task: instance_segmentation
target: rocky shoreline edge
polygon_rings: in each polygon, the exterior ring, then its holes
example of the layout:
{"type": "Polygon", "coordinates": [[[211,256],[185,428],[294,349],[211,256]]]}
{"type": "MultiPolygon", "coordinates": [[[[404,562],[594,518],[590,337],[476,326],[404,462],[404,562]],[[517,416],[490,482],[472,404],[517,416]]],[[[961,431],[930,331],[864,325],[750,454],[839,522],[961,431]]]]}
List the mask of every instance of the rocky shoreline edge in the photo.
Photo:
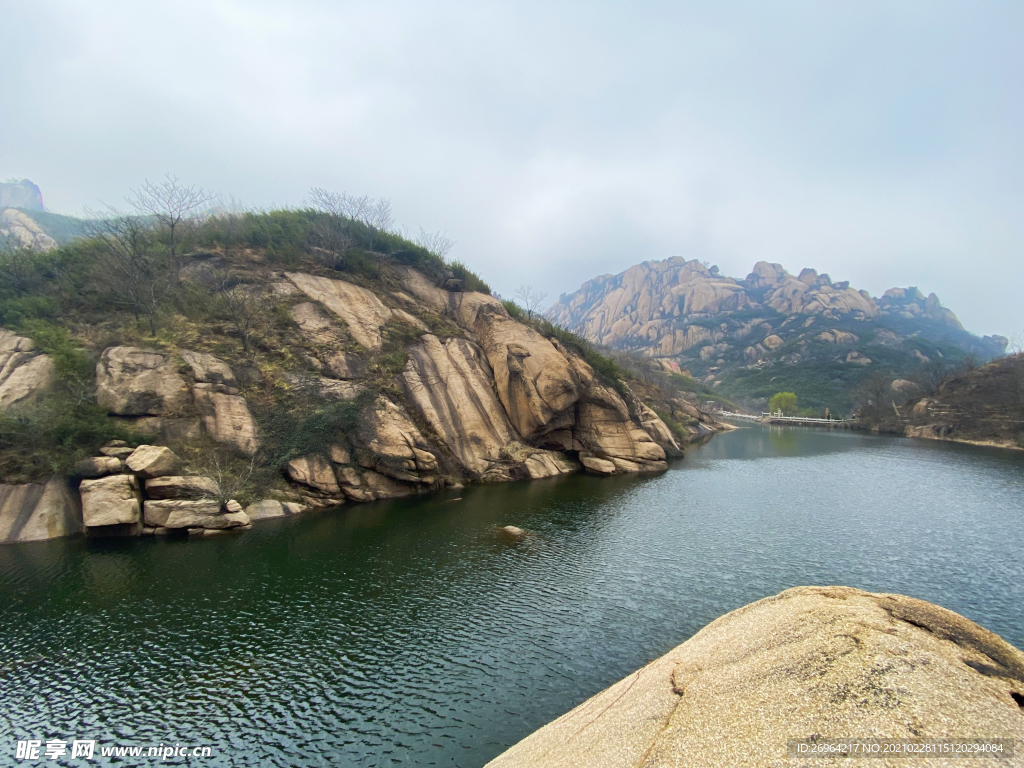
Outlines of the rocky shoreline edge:
{"type": "MultiPolygon", "coordinates": [[[[841,586],[793,588],[725,614],[679,646],[530,735],[487,764],[489,768],[664,768],[671,766],[800,766],[820,764],[812,758],[788,756],[787,741],[795,739],[811,745],[828,738],[920,739],[999,739],[1024,745],[1024,654],[994,633],[953,612],[925,601],[896,594],[872,593],[841,586]]],[[[1020,755],[970,759],[971,766],[1021,765],[1020,755]]],[[[872,758],[871,766],[906,766],[906,757],[872,758]]],[[[925,757],[926,765],[948,764],[946,759],[925,757]]]]}

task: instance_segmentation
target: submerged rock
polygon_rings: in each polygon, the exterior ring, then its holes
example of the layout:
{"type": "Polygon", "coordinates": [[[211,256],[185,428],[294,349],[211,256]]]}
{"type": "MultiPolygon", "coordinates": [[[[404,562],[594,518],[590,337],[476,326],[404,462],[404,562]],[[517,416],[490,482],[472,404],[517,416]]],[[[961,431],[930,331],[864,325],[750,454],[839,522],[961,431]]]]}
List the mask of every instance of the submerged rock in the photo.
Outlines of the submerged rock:
{"type": "MultiPolygon", "coordinates": [[[[869,593],[845,587],[798,587],[741,608],[717,619],[686,642],[531,735],[488,764],[492,768],[657,768],[672,766],[795,766],[809,764],[804,759],[787,759],[786,740],[815,737],[958,738],[1024,738],[1024,654],[995,634],[944,608],[906,596],[869,593]]],[[[872,765],[905,765],[906,759],[872,760],[872,765]]]]}

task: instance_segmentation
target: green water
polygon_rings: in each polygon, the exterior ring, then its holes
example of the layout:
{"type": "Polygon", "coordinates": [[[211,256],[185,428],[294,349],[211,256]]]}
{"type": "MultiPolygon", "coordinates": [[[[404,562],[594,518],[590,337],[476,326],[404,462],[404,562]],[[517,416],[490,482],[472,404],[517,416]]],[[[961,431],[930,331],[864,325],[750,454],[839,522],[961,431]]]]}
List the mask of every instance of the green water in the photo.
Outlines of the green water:
{"type": "MultiPolygon", "coordinates": [[[[513,742],[680,642],[721,613],[800,584],[840,584],[909,594],[944,604],[1024,647],[1024,454],[816,430],[752,428],[720,436],[659,476],[565,479],[486,487],[410,501],[351,506],[258,524],[248,533],[196,541],[57,541],[0,547],[0,764],[14,764],[17,739],[96,739],[100,744],[209,744],[214,755],[192,765],[480,766],[513,742]],[[512,523],[532,532],[522,544],[503,542],[496,528],[512,523]]],[[[122,764],[154,764],[143,757],[122,764]]]]}

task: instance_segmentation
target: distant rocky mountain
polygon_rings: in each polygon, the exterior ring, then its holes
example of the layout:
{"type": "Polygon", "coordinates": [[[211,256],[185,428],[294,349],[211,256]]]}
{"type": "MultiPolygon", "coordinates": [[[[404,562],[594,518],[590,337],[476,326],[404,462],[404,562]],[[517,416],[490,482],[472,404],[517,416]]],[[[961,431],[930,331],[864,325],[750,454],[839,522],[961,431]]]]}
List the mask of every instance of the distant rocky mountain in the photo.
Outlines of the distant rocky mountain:
{"type": "Polygon", "coordinates": [[[49,250],[57,247],[58,243],[46,233],[42,227],[29,215],[13,208],[0,209],[0,248],[7,245],[41,251],[49,250]]]}
{"type": "Polygon", "coordinates": [[[25,248],[38,251],[53,249],[85,234],[88,224],[86,220],[45,211],[42,194],[38,186],[26,179],[15,182],[0,183],[0,248],[25,248]]]}
{"type": "Polygon", "coordinates": [[[43,211],[44,207],[41,192],[38,186],[26,179],[15,182],[0,182],[0,209],[12,208],[43,211]]]}
{"type": "Polygon", "coordinates": [[[896,376],[910,376],[933,358],[953,362],[969,355],[982,361],[1003,353],[1008,341],[1001,336],[978,337],[965,330],[952,311],[944,307],[934,293],[926,297],[916,288],[893,288],[879,298],[806,268],[795,277],[778,264],[759,261],[745,280],[728,277],[696,260],[674,259],[643,262],[618,275],[603,275],[583,284],[578,292],[561,296],[546,317],[601,345],[658,359],[666,369],[684,371],[731,397],[759,406],[777,390],[796,391],[802,405],[850,410],[856,385],[869,371],[883,369],[896,376]]]}

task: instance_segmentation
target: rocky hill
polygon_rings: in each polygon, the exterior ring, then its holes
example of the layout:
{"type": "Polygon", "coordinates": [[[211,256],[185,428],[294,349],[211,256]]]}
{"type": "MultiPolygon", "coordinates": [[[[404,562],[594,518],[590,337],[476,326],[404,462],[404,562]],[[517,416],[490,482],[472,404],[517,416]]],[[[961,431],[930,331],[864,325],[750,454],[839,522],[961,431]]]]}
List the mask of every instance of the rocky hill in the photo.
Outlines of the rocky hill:
{"type": "Polygon", "coordinates": [[[921,365],[934,358],[952,361],[968,356],[985,360],[1003,352],[1007,342],[1003,337],[978,337],[969,333],[933,293],[926,297],[915,288],[893,288],[879,298],[806,268],[795,277],[778,264],[759,262],[744,280],[723,276],[716,267],[677,258],[641,263],[618,275],[605,275],[584,283],[578,292],[561,296],[546,316],[598,344],[647,356],[671,369],[682,370],[731,397],[742,399],[754,407],[763,405],[775,391],[795,390],[804,405],[850,410],[856,385],[869,371],[883,368],[896,376],[910,377],[921,365]]]}
{"type": "Polygon", "coordinates": [[[884,381],[872,380],[878,391],[866,394],[866,404],[857,412],[862,425],[871,430],[915,437],[963,442],[1010,448],[1024,448],[1024,355],[1019,353],[992,361],[979,367],[958,371],[938,382],[930,393],[906,380],[896,380],[883,388],[884,381]]]}
{"type": "Polygon", "coordinates": [[[87,532],[92,535],[222,531],[308,508],[411,495],[467,483],[538,479],[579,471],[603,474],[663,471],[667,458],[680,455],[687,440],[713,432],[716,423],[694,406],[646,384],[635,394],[626,374],[580,339],[495,300],[478,276],[388,232],[343,217],[312,210],[213,217],[175,238],[130,216],[109,222],[104,235],[50,251],[0,259],[0,352],[0,541],[87,532]]]}

